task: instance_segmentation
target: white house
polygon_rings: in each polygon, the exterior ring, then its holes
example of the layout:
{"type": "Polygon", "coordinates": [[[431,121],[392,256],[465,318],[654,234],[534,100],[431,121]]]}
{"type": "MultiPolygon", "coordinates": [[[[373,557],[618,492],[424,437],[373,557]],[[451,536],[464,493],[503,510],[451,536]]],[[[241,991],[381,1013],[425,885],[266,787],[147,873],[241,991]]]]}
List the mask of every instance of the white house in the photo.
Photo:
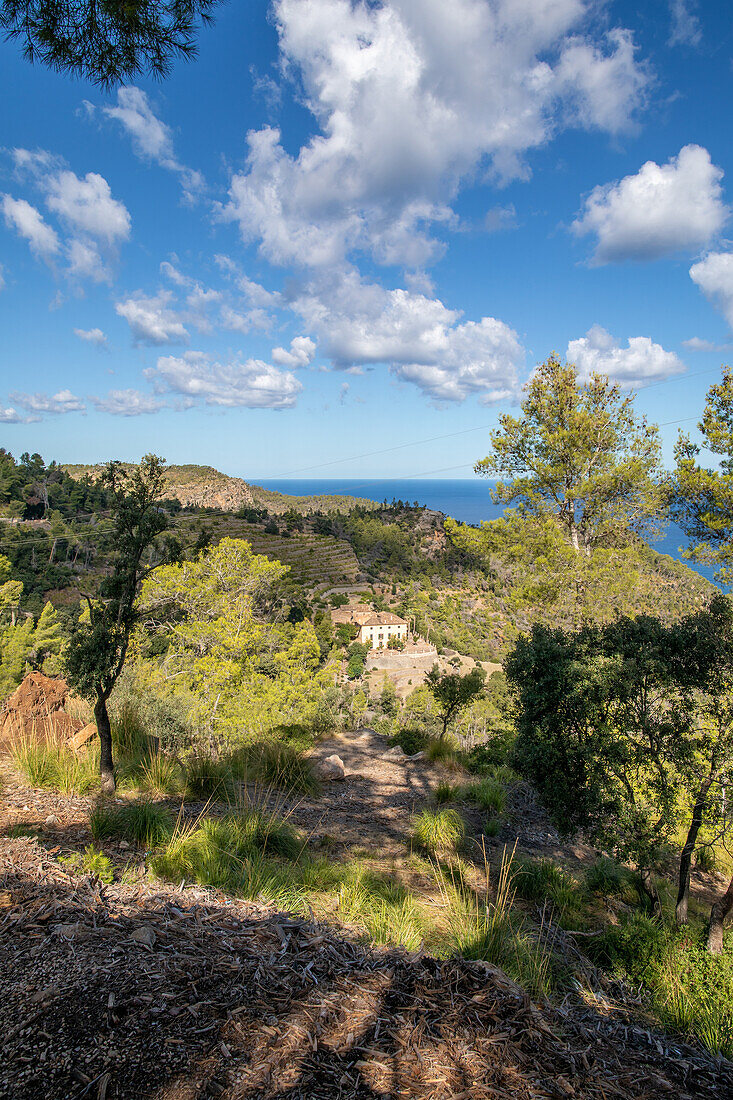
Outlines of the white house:
{"type": "Polygon", "coordinates": [[[360,626],[359,642],[368,644],[371,649],[377,649],[386,648],[390,638],[397,638],[404,642],[408,639],[408,626],[407,622],[395,614],[386,612],[373,612],[360,626]]]}

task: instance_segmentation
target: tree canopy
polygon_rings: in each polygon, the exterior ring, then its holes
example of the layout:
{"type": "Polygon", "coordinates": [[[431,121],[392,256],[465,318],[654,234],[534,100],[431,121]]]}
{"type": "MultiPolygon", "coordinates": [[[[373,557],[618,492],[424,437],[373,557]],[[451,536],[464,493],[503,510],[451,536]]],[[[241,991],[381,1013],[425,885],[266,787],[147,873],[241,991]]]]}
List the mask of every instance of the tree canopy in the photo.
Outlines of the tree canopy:
{"type": "Polygon", "coordinates": [[[55,70],[82,77],[106,88],[145,74],[158,78],[167,76],[175,58],[189,59],[195,55],[198,24],[212,22],[212,10],[220,0],[63,0],[0,0],[0,28],[8,38],[20,41],[25,58],[30,62],[38,61],[55,70]]]}
{"type": "Polygon", "coordinates": [[[591,551],[596,546],[623,543],[631,534],[646,537],[655,530],[664,509],[660,492],[660,446],[656,427],[635,416],[632,395],[622,396],[619,388],[602,375],[592,374],[587,382],[581,382],[573,365],[563,363],[555,354],[539,365],[526,387],[520,417],[501,415],[499,428],[489,433],[493,452],[474,466],[481,476],[509,475],[510,482],[499,481],[491,492],[495,503],[517,503],[524,513],[555,517],[575,550],[591,551]]]}

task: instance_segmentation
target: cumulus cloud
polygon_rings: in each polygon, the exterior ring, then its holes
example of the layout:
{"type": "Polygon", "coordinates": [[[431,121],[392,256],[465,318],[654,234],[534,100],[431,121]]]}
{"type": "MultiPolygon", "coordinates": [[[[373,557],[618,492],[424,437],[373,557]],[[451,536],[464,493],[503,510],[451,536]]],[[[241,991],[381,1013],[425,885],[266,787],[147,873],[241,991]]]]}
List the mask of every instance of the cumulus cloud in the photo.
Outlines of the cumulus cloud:
{"type": "Polygon", "coordinates": [[[68,246],[68,272],[71,276],[79,278],[88,278],[98,283],[111,281],[111,274],[95,242],[88,240],[71,239],[68,246]]]}
{"type": "Polygon", "coordinates": [[[164,403],[155,397],[130,388],[126,389],[111,390],[105,397],[94,396],[91,399],[97,411],[122,416],[129,417],[157,412],[164,407],[164,403]]]}
{"type": "Polygon", "coordinates": [[[291,342],[289,350],[281,347],[275,348],[272,353],[272,360],[279,365],[294,368],[305,367],[309,365],[315,355],[316,345],[309,337],[296,337],[291,342]]]}
{"type": "Polygon", "coordinates": [[[136,343],[159,345],[171,343],[184,343],[188,341],[189,334],[179,315],[171,306],[173,295],[166,291],[161,291],[155,296],[147,297],[139,293],[116,303],[115,310],[129,325],[136,343]]]}
{"type": "Polygon", "coordinates": [[[729,326],[733,331],[733,252],[714,252],[709,254],[690,268],[690,277],[725,318],[729,326]]]}
{"type": "Polygon", "coordinates": [[[0,423],[27,423],[29,418],[23,416],[15,409],[11,407],[3,408],[5,407],[0,406],[0,423]]]}
{"type": "Polygon", "coordinates": [[[74,333],[78,338],[97,347],[106,347],[107,343],[107,338],[105,334],[101,329],[97,328],[86,330],[79,328],[75,328],[74,333]]]}
{"type": "Polygon", "coordinates": [[[30,412],[37,414],[61,414],[79,412],[84,412],[86,408],[84,401],[67,389],[64,389],[52,395],[37,392],[33,394],[28,393],[16,392],[10,394],[10,399],[14,402],[30,412]]]}
{"type": "Polygon", "coordinates": [[[303,386],[292,373],[256,359],[234,360],[222,363],[201,352],[189,352],[180,357],[160,357],[155,368],[146,373],[154,380],[160,392],[174,392],[194,401],[213,406],[282,409],[293,407],[303,386]]]}
{"type": "Polygon", "coordinates": [[[5,193],[2,197],[2,209],[6,224],[27,241],[34,254],[47,261],[60,252],[60,241],[55,231],[46,223],[38,210],[24,199],[16,199],[5,193]]]}
{"type": "Polygon", "coordinates": [[[169,127],[157,117],[145,92],[134,86],[119,88],[117,95],[117,105],[103,108],[103,113],[120,124],[131,138],[134,151],[141,159],[154,162],[167,169],[179,174],[184,194],[189,200],[195,198],[205,187],[202,174],[185,166],[175,157],[172,132],[169,127]]]}
{"type": "Polygon", "coordinates": [[[308,328],[318,336],[319,344],[338,369],[358,368],[365,365],[386,363],[397,378],[413,383],[437,401],[461,401],[473,394],[483,403],[505,400],[518,392],[518,371],[524,360],[524,353],[516,333],[504,323],[492,317],[460,323],[460,313],[446,307],[440,300],[403,289],[387,290],[378,285],[366,283],[353,271],[311,287],[292,302],[292,308],[302,316],[308,328]]]}
{"type": "Polygon", "coordinates": [[[587,380],[592,373],[608,375],[610,379],[624,387],[637,387],[685,372],[685,366],[675,353],[666,350],[648,337],[633,337],[628,339],[626,346],[600,326],[595,324],[584,337],[569,342],[566,354],[567,360],[575,364],[580,377],[587,380]]]}
{"type": "Polygon", "coordinates": [[[628,176],[617,182],[596,187],[586,199],[582,213],[572,225],[577,235],[593,234],[597,238],[593,261],[599,264],[629,260],[654,260],[681,250],[699,250],[719,233],[731,213],[723,201],[721,182],[724,172],[713,164],[707,149],[697,145],[687,145],[663,166],[648,160],[636,175],[628,176]]]}
{"type": "Polygon", "coordinates": [[[113,198],[109,184],[100,174],[90,172],[82,179],[70,170],[63,170],[47,178],[45,185],[48,207],[56,213],[73,229],[110,244],[129,238],[131,222],[129,213],[122,202],[113,198]]]}
{"type": "Polygon", "coordinates": [[[320,267],[342,262],[352,249],[370,250],[379,262],[421,267],[441,252],[441,244],[430,235],[433,223],[453,221],[450,204],[464,178],[485,164],[503,181],[528,175],[525,153],[546,143],[561,126],[578,125],[617,132],[627,127],[643,100],[649,76],[635,58],[631,33],[618,28],[596,41],[578,33],[591,14],[592,0],[456,0],[449,6],[437,0],[387,0],[379,5],[349,0],[276,0],[274,7],[283,67],[301,79],[305,103],[320,129],[294,156],[284,149],[278,129],[268,127],[249,133],[246,170],[233,175],[223,217],[238,221],[244,240],[258,242],[263,255],[274,263],[320,267]]]}

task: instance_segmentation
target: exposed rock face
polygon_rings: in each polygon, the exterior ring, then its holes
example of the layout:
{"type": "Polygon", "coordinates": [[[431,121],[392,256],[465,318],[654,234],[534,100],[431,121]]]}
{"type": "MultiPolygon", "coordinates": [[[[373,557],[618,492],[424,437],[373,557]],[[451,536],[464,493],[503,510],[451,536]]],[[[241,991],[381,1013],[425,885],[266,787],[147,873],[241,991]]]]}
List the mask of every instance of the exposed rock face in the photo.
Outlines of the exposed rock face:
{"type": "Polygon", "coordinates": [[[0,712],[0,743],[8,743],[27,738],[35,740],[69,740],[81,730],[84,725],[82,721],[66,712],[69,696],[69,687],[63,679],[50,677],[35,671],[28,674],[16,690],[4,703],[0,712]]]}

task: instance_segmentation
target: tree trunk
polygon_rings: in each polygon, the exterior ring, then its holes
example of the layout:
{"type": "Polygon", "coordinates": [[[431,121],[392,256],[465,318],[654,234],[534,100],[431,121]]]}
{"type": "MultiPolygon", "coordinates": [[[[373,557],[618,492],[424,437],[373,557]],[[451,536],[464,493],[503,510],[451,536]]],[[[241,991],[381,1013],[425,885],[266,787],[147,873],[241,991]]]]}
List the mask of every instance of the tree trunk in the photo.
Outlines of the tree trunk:
{"type": "Polygon", "coordinates": [[[104,794],[115,794],[115,783],[113,765],[111,726],[106,703],[106,696],[98,695],[94,708],[94,715],[100,742],[100,769],[101,789],[104,794]]]}
{"type": "Polygon", "coordinates": [[[647,868],[643,868],[639,867],[638,871],[642,890],[651,905],[652,912],[652,916],[656,917],[661,916],[662,910],[661,902],[657,888],[651,870],[647,868]]]}
{"type": "Polygon", "coordinates": [[[688,923],[688,903],[689,899],[691,862],[698,834],[701,827],[708,794],[712,780],[708,779],[701,786],[698,791],[686,840],[681,853],[679,866],[678,891],[675,916],[677,925],[682,926],[688,923]]]}
{"type": "Polygon", "coordinates": [[[725,919],[733,908],[733,876],[727,889],[715,902],[711,909],[707,938],[707,951],[716,954],[721,954],[723,947],[723,928],[725,919]]]}

